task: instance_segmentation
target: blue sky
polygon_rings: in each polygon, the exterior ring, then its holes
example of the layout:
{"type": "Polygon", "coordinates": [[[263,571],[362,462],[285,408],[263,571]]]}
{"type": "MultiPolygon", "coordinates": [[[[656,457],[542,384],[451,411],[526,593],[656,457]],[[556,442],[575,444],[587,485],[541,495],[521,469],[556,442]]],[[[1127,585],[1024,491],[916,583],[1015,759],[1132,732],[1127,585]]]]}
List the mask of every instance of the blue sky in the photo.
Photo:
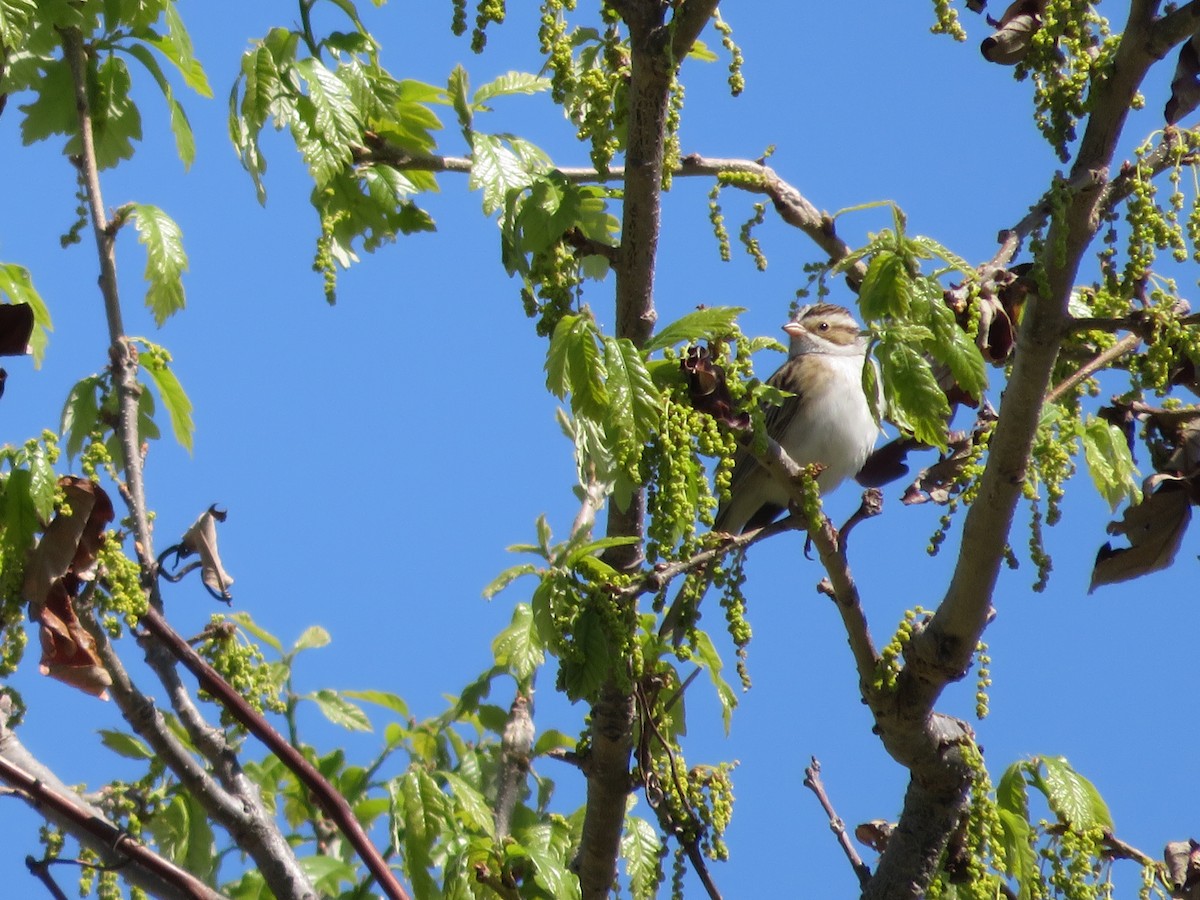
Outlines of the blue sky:
{"type": "MultiPolygon", "coordinates": [[[[500,264],[498,234],[461,176],[442,176],[440,195],[425,199],[439,232],[402,239],[341,276],[338,306],[327,307],[310,264],[317,225],[306,176],[286,135],[266,136],[268,205],[260,208],[226,136],[226,98],[247,41],[298,17],[291,2],[180,4],[216,97],[184,99],[198,139],[197,162],[186,174],[175,157],[161,99],[143,92],[144,140],[134,161],[104,176],[106,203],[154,202],[180,223],[190,258],[187,309],[158,330],[140,306],[142,255],[132,233],[121,237],[119,267],[128,330],[166,345],[197,410],[194,455],[164,439],[151,450],[146,475],[160,549],[214,501],[230,511],[220,537],[238,608],[289,643],[310,623],[329,629],[334,643],[309,655],[298,669],[299,688],[379,688],[399,693],[424,717],[491,663],[490,643],[529,588],[519,583],[489,604],[479,591],[514,559],[505,546],[532,540],[538,514],[564,535],[575,513],[573,462],[542,381],[544,349],[500,264]]],[[[967,12],[968,44],[928,35],[928,5],[872,1],[726,11],[746,58],[746,94],[729,98],[723,62],[687,64],[682,152],[755,159],[774,144],[773,167],[819,207],[832,210],[887,198],[907,211],[911,232],[931,235],[973,263],[993,256],[997,231],[1019,220],[1060,164],[1032,127],[1028,86],[983,61],[976,48],[988,29],[967,12]]],[[[1048,591],[1033,595],[1024,510],[1012,537],[1023,567],[1001,574],[992,629],[992,715],[976,725],[992,774],[1027,754],[1063,755],[1101,788],[1123,838],[1157,856],[1164,842],[1193,836],[1200,786],[1185,773],[1196,732],[1179,699],[1199,622],[1194,599],[1195,533],[1187,537],[1174,570],[1087,596],[1088,574],[1110,514],[1083,474],[1074,481],[1063,522],[1046,536],[1056,567],[1048,591]]],[[[813,588],[822,574],[794,533],[755,548],[748,562],[752,680],[727,739],[702,679],[690,691],[688,761],[739,760],[730,862],[714,872],[727,897],[786,887],[798,896],[851,896],[855,883],[814,798],[800,785],[809,756],[820,757],[829,794],[847,823],[897,816],[907,778],[871,734],[838,616],[813,588]]],[[[73,221],[74,174],[55,146],[20,147],[15,97],[0,120],[0,161],[8,174],[0,260],[28,266],[56,321],[44,367],[9,359],[0,440],[16,442],[56,424],[70,385],[105,364],[103,317],[90,241],[63,252],[57,238],[73,221]]],[[[706,217],[707,181],[680,179],[666,200],[656,286],[662,323],[703,304],[745,306],[744,331],[775,336],[816,247],[769,215],[759,235],[771,265],[761,274],[744,255],[722,265],[706,217]]],[[[884,643],[907,607],[938,603],[957,547],[956,530],[936,560],[923,552],[941,510],[900,506],[901,484],[888,489],[885,514],[857,531],[851,559],[876,640],[884,643]]],[[[478,85],[508,70],[537,68],[533,11],[515,10],[479,58],[449,32],[450,4],[396,3],[362,10],[394,75],[441,84],[459,61],[478,85]]],[[[130,772],[100,746],[97,729],[121,727],[118,710],[40,676],[30,664],[11,680],[31,705],[20,738],[67,782],[93,786],[130,772]]],[[[563,165],[585,164],[586,152],[546,97],[501,99],[479,129],[522,133],[563,165]]],[[[37,819],[12,799],[0,811],[0,883],[24,885],[37,819]]],[[[194,583],[167,588],[168,616],[183,635],[196,634],[219,607],[194,583]]],[[[537,727],[578,733],[585,710],[553,697],[547,672],[537,699],[537,727]]],[[[381,739],[333,730],[314,712],[305,718],[305,738],[324,750],[343,744],[366,759],[381,739]]],[[[849,216],[838,227],[853,245],[889,223],[885,210],[849,216]]],[[[1163,95],[1151,95],[1149,110],[1131,117],[1133,141],[1160,127],[1163,95]]],[[[971,718],[974,687],[970,680],[946,693],[942,710],[971,718]]],[[[603,326],[612,326],[611,283],[591,286],[587,298],[603,326]]],[[[544,759],[536,767],[577,798],[576,772],[544,759]]],[[[849,486],[827,500],[833,519],[842,520],[858,502],[849,486]]],[[[751,200],[725,192],[730,228],[749,216],[751,200]]],[[[461,156],[461,140],[447,110],[443,151],[461,156]]],[[[1151,83],[1166,84],[1171,62],[1151,83]]],[[[837,285],[835,303],[854,299],[837,285]]]]}

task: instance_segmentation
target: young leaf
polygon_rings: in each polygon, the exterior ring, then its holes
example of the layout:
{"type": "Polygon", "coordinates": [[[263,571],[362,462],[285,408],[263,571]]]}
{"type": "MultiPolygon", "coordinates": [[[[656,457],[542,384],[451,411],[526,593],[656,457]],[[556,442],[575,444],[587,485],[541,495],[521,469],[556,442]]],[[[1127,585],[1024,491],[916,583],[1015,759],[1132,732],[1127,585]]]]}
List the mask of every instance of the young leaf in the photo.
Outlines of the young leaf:
{"type": "Polygon", "coordinates": [[[78,382],[73,386],[66,399],[61,417],[60,431],[66,437],[65,449],[70,460],[79,455],[85,442],[99,422],[100,403],[99,396],[106,392],[107,382],[102,375],[91,375],[78,382]]]}
{"type": "Polygon", "coordinates": [[[891,316],[901,318],[906,316],[913,301],[916,285],[903,257],[893,251],[879,250],[871,260],[859,291],[859,305],[864,318],[870,321],[891,316]]]}
{"type": "Polygon", "coordinates": [[[506,146],[502,137],[473,132],[471,136],[472,156],[473,161],[468,182],[469,190],[481,189],[483,193],[483,212],[490,216],[505,205],[505,200],[509,193],[529,186],[534,178],[520,157],[506,146]]]}
{"type": "Polygon", "coordinates": [[[317,649],[328,645],[331,641],[331,637],[328,631],[319,626],[310,626],[302,633],[293,646],[290,652],[292,654],[309,649],[317,649]]]}
{"type": "Polygon", "coordinates": [[[543,664],[545,657],[533,618],[531,606],[520,602],[515,606],[510,624],[492,641],[492,649],[496,665],[507,666],[521,684],[527,684],[537,669],[543,664]]]}
{"type": "Polygon", "coordinates": [[[1113,825],[1111,815],[1099,792],[1091,782],[1080,774],[1062,757],[1038,757],[1042,770],[1036,784],[1045,794],[1050,807],[1062,821],[1078,831],[1099,827],[1111,829],[1113,825]]]}
{"type": "Polygon", "coordinates": [[[731,725],[733,711],[738,705],[737,696],[733,689],[722,676],[723,663],[717,650],[707,632],[698,630],[696,651],[698,660],[707,671],[715,689],[722,708],[722,717],[725,731],[728,736],[731,725]]]}
{"type": "Polygon", "coordinates": [[[937,295],[929,298],[931,340],[924,345],[930,355],[947,366],[959,386],[975,399],[980,398],[987,385],[986,365],[978,346],[959,326],[952,311],[941,301],[941,292],[935,282],[927,280],[929,287],[928,293],[937,295]]]}
{"type": "Polygon", "coordinates": [[[918,440],[942,450],[946,448],[947,433],[946,420],[950,412],[948,401],[932,373],[929,364],[912,345],[898,338],[893,330],[889,330],[876,347],[876,357],[880,364],[885,397],[889,405],[895,409],[898,418],[904,421],[918,440]]]}
{"type": "Polygon", "coordinates": [[[411,715],[406,703],[400,696],[387,692],[375,690],[347,690],[342,692],[344,696],[377,705],[387,709],[406,719],[411,715]]]}
{"type": "Polygon", "coordinates": [[[203,68],[199,61],[195,58],[190,37],[174,3],[165,3],[164,12],[167,29],[166,35],[148,40],[163,56],[177,68],[188,87],[204,98],[212,98],[212,91],[203,68]]]}
{"type": "Polygon", "coordinates": [[[469,87],[469,77],[467,71],[461,64],[457,64],[449,75],[446,91],[464,134],[469,140],[472,127],[474,107],[468,99],[469,87]]]}
{"type": "Polygon", "coordinates": [[[258,625],[247,612],[234,612],[227,617],[236,622],[238,626],[275,650],[278,654],[283,655],[283,646],[278,638],[258,625]]]}
{"type": "Polygon", "coordinates": [[[494,837],[494,819],[491,807],[481,793],[463,778],[453,772],[443,771],[441,775],[451,790],[456,807],[472,829],[494,837]]]}
{"type": "Polygon", "coordinates": [[[1137,502],[1141,499],[1140,479],[1127,442],[1120,430],[1106,421],[1090,415],[1082,428],[1080,435],[1090,475],[1098,491],[1114,511],[1122,501],[1137,502]]]}
{"type": "Polygon", "coordinates": [[[373,730],[369,719],[361,708],[345,699],[341,694],[329,689],[323,689],[309,694],[304,697],[314,702],[329,721],[350,731],[358,731],[369,732],[373,730]]]}
{"type": "Polygon", "coordinates": [[[483,85],[474,92],[472,103],[476,110],[483,108],[484,104],[495,97],[518,94],[530,95],[548,90],[551,83],[549,79],[528,73],[511,71],[483,85]]]}
{"type": "Polygon", "coordinates": [[[141,243],[146,247],[147,258],[144,277],[148,283],[146,303],[153,313],[156,322],[160,327],[171,315],[185,307],[185,296],[181,274],[188,270],[188,259],[183,247],[181,232],[177,224],[158,207],[145,204],[133,204],[129,215],[134,219],[141,243]]]}
{"type": "MultiPolygon", "coordinates": [[[[519,577],[530,574],[536,574],[538,568],[530,563],[524,563],[508,568],[495,577],[483,590],[484,599],[491,599],[519,577]]],[[[529,547],[525,552],[535,552],[537,547],[529,547]]]]}
{"type": "Polygon", "coordinates": [[[629,464],[636,464],[643,447],[658,427],[662,411],[662,400],[649,375],[641,355],[631,341],[604,336],[603,340],[605,352],[606,387],[609,393],[608,414],[605,420],[606,432],[617,458],[629,464]]]}
{"type": "Polygon", "coordinates": [[[737,316],[746,310],[741,307],[707,307],[687,314],[658,331],[645,345],[644,350],[647,354],[681,343],[722,338],[731,334],[735,328],[737,316]]]}
{"type": "Polygon", "coordinates": [[[170,357],[163,349],[143,338],[136,338],[138,342],[145,346],[149,352],[143,356],[143,369],[153,382],[163,404],[167,411],[176,440],[190,453],[193,449],[194,435],[194,425],[192,417],[192,404],[178,379],[168,366],[170,357]]]}
{"type": "Polygon", "coordinates": [[[570,392],[572,408],[576,415],[598,420],[602,418],[609,403],[605,383],[606,373],[596,341],[598,335],[594,322],[587,316],[566,315],[560,320],[551,339],[546,365],[548,389],[562,400],[570,392]]]}
{"type": "Polygon", "coordinates": [[[650,900],[655,896],[663,875],[660,862],[664,850],[656,829],[642,818],[630,816],[625,819],[625,826],[620,845],[620,855],[625,861],[626,872],[630,881],[630,892],[634,900],[650,900]]]}

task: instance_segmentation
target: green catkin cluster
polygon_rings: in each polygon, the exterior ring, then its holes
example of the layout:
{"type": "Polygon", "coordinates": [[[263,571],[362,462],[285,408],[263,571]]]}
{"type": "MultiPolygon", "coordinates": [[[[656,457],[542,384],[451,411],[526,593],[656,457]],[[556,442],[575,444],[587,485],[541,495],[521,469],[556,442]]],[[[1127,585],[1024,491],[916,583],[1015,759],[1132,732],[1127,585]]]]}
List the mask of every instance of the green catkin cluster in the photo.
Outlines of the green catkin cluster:
{"type": "Polygon", "coordinates": [[[980,641],[977,646],[976,651],[977,672],[975,702],[976,700],[976,719],[983,720],[989,713],[989,697],[988,690],[992,683],[990,668],[991,660],[986,642],[980,641]]]}
{"type": "Polygon", "coordinates": [[[913,636],[918,618],[929,615],[928,611],[919,606],[906,611],[893,637],[880,651],[880,660],[873,686],[874,690],[891,690],[895,688],[902,664],[901,662],[906,648],[913,636]]]}
{"type": "Polygon", "coordinates": [[[75,218],[66,233],[60,236],[60,245],[64,249],[80,242],[82,233],[88,222],[88,199],[86,183],[82,167],[77,167],[75,199],[77,204],[75,210],[75,218]]]}
{"type": "Polygon", "coordinates": [[[743,690],[750,690],[751,681],[746,663],[747,649],[752,637],[752,629],[746,617],[746,600],[743,590],[745,579],[744,565],[745,557],[741,552],[734,555],[726,569],[717,569],[714,579],[714,585],[722,591],[720,605],[724,611],[727,630],[735,646],[737,659],[736,667],[743,690]]]}
{"type": "Polygon", "coordinates": [[[544,337],[552,334],[560,319],[571,310],[583,280],[579,259],[565,243],[558,241],[545,250],[532,254],[529,263],[528,285],[522,288],[521,294],[524,310],[529,317],[538,317],[536,333],[544,337]]]}
{"type": "Polygon", "coordinates": [[[283,712],[286,707],[280,696],[280,684],[277,669],[266,662],[261,650],[255,642],[244,639],[233,621],[217,613],[211,620],[196,648],[198,653],[257,711],[283,712]]]}
{"type": "Polygon", "coordinates": [[[326,301],[330,305],[336,304],[337,270],[333,251],[335,229],[339,219],[346,214],[344,213],[329,215],[322,215],[320,224],[321,230],[316,242],[316,250],[312,266],[313,271],[320,273],[323,278],[323,290],[326,301]]]}
{"type": "Polygon", "coordinates": [[[724,223],[724,217],[720,202],[720,194],[724,184],[719,179],[709,191],[708,200],[709,220],[712,226],[713,233],[717,241],[720,260],[726,262],[731,261],[732,255],[729,235],[724,223]]]}
{"type": "Polygon", "coordinates": [[[689,773],[688,784],[692,794],[691,805],[705,826],[700,837],[700,848],[712,860],[728,860],[728,848],[723,837],[732,816],[734,800],[731,773],[737,763],[721,763],[716,766],[697,766],[689,773]]]}
{"type": "Polygon", "coordinates": [[[539,42],[550,75],[552,99],[561,105],[576,127],[579,140],[591,142],[591,160],[600,172],[606,172],[613,157],[621,145],[625,115],[625,93],[629,70],[629,53],[618,27],[619,16],[606,6],[601,12],[606,26],[598,39],[583,40],[577,48],[574,41],[579,31],[567,31],[566,13],[575,9],[576,0],[544,0],[540,7],[539,42]]]}
{"type": "Polygon", "coordinates": [[[1107,69],[1120,39],[1112,34],[1106,19],[1094,11],[1091,0],[1047,0],[1042,9],[1042,27],[1033,35],[1027,55],[1016,68],[1015,75],[1019,80],[1032,75],[1034,86],[1035,123],[1063,161],[1069,160],[1068,145],[1076,139],[1076,123],[1086,112],[1088,89],[1092,79],[1107,69]]]}
{"type": "MultiPolygon", "coordinates": [[[[476,9],[476,18],[471,41],[471,50],[477,54],[481,53],[486,45],[486,29],[490,23],[501,24],[506,16],[505,0],[479,0],[476,9]]],[[[455,24],[457,26],[459,13],[456,7],[455,14],[455,24]]],[[[462,14],[465,29],[465,7],[462,14]]]]}
{"type": "Polygon", "coordinates": [[[681,157],[679,137],[679,130],[684,102],[685,91],[682,81],[676,77],[671,82],[668,103],[663,153],[662,186],[664,190],[669,190],[672,184],[673,174],[679,166],[681,157]]]}
{"type": "Polygon", "coordinates": [[[142,586],[140,565],[126,555],[116,534],[110,531],[104,534],[97,556],[105,592],[101,605],[106,615],[106,628],[112,635],[114,626],[119,630],[117,620],[123,621],[126,626],[132,628],[145,613],[147,606],[147,598],[142,586]]]}
{"type": "Polygon", "coordinates": [[[1133,389],[1151,390],[1161,397],[1169,390],[1172,377],[1183,359],[1189,359],[1195,364],[1200,363],[1200,329],[1180,323],[1177,293],[1173,282],[1167,282],[1164,290],[1154,289],[1150,295],[1150,303],[1143,311],[1150,321],[1149,338],[1144,353],[1136,355],[1129,360],[1133,389]]]}
{"type": "Polygon", "coordinates": [[[744,58],[741,49],[733,40],[733,29],[721,16],[719,11],[714,11],[713,18],[714,27],[720,33],[722,46],[730,56],[728,83],[731,95],[736,97],[742,93],[745,87],[745,81],[743,71],[744,58]]]}
{"type": "Polygon", "coordinates": [[[955,898],[959,900],[992,900],[1001,895],[1002,880],[996,858],[1000,848],[1005,847],[1004,834],[999,813],[992,795],[992,785],[981,754],[974,744],[964,744],[959,748],[963,758],[972,771],[969,804],[962,830],[960,851],[955,853],[956,867],[952,879],[944,867],[938,874],[926,895],[930,898],[955,898]]]}
{"type": "Polygon", "coordinates": [[[765,271],[767,267],[767,258],[763,253],[758,240],[753,235],[754,229],[765,221],[766,205],[760,202],[754,204],[754,215],[741,226],[739,237],[741,242],[753,260],[758,271],[765,271]]]}
{"type": "Polygon", "coordinates": [[[936,17],[936,22],[931,28],[931,33],[950,35],[954,40],[962,42],[968,38],[961,24],[956,10],[949,0],[934,0],[934,9],[936,17]]]}
{"type": "MultiPolygon", "coordinates": [[[[1038,850],[1048,872],[1047,884],[1055,895],[1070,900],[1099,900],[1112,897],[1112,884],[1104,876],[1105,867],[1098,863],[1104,848],[1104,831],[1099,827],[1082,831],[1068,827],[1057,831],[1053,839],[1038,850]]],[[[1043,830],[1050,830],[1050,825],[1044,821],[1040,824],[1043,830]]]]}

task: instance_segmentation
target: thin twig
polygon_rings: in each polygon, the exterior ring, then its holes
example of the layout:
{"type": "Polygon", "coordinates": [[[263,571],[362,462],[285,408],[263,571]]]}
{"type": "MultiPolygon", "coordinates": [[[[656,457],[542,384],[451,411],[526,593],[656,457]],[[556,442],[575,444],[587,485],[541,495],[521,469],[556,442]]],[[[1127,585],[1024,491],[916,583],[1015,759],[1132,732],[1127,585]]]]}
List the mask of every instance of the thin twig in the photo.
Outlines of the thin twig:
{"type": "Polygon", "coordinates": [[[820,763],[814,755],[805,770],[804,785],[813,791],[829,819],[830,827],[844,853],[852,866],[861,886],[865,886],[871,878],[871,869],[862,860],[850,839],[843,821],[837,814],[826,792],[820,777],[820,763]]]}
{"type": "Polygon", "coordinates": [[[1046,403],[1054,402],[1077,385],[1118,358],[1138,347],[1142,341],[1141,334],[1130,333],[1086,363],[1048,392],[1045,398],[1046,403]]]}

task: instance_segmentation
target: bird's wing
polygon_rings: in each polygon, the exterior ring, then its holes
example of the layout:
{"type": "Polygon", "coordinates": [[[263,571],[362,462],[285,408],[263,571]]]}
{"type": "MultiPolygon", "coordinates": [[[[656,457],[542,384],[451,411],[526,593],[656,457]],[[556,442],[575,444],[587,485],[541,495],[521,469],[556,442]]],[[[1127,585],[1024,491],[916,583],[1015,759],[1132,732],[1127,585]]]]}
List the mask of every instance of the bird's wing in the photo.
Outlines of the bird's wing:
{"type": "MultiPolygon", "coordinates": [[[[777,406],[770,406],[766,409],[764,422],[767,435],[777,441],[781,440],[801,405],[801,398],[797,393],[787,397],[777,406]]],[[[731,492],[759,466],[750,451],[744,447],[739,447],[735,459],[735,466],[731,481],[731,492]]],[[[784,368],[782,367],[767,379],[767,384],[782,390],[787,390],[781,385],[784,368]]]]}

